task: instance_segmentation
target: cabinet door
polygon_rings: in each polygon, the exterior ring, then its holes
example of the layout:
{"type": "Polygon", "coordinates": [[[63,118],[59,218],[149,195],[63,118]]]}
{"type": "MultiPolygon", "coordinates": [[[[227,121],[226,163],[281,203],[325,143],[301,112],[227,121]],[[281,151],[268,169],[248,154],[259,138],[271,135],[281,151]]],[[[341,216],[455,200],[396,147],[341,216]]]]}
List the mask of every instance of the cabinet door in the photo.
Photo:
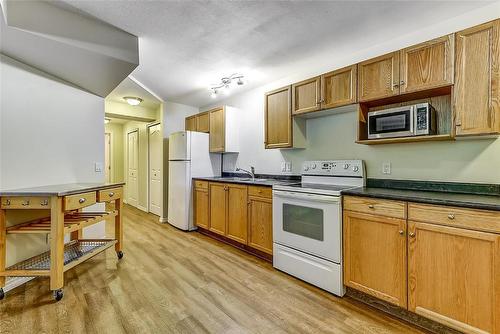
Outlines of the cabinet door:
{"type": "Polygon", "coordinates": [[[401,50],[400,93],[406,93],[452,85],[454,76],[454,34],[448,35],[401,50]]]}
{"type": "Polygon", "coordinates": [[[500,133],[500,20],[497,20],[468,29],[456,33],[456,53],[454,99],[454,108],[456,116],[456,135],[475,135],[500,133]]]}
{"type": "Polygon", "coordinates": [[[188,131],[195,131],[197,130],[196,125],[196,116],[190,116],[185,119],[185,130],[188,131]]]}
{"type": "Polygon", "coordinates": [[[345,211],[343,224],[344,238],[344,281],[345,285],[374,296],[388,302],[404,308],[407,308],[407,288],[406,221],[401,219],[345,211]]]}
{"type": "Polygon", "coordinates": [[[292,85],[292,113],[293,115],[316,111],[320,109],[320,93],[321,77],[315,77],[292,85]]]}
{"type": "Polygon", "coordinates": [[[210,218],[209,230],[222,235],[226,235],[226,231],[227,211],[226,213],[227,206],[226,193],[227,185],[220,183],[210,183],[209,186],[210,218]]]}
{"type": "Polygon", "coordinates": [[[399,71],[400,67],[399,60],[399,51],[381,56],[362,62],[358,64],[358,95],[360,103],[361,102],[389,97],[400,94],[399,85],[399,71]]]}
{"type": "Polygon", "coordinates": [[[209,201],[208,190],[204,189],[195,189],[194,196],[194,202],[195,208],[194,213],[195,225],[202,228],[209,229],[209,201]]]}
{"type": "Polygon", "coordinates": [[[409,310],[416,313],[466,333],[500,333],[500,235],[495,234],[409,221],[408,261],[409,275],[409,310]]]}
{"type": "Polygon", "coordinates": [[[210,127],[209,144],[210,152],[224,152],[225,148],[225,121],[224,108],[219,108],[221,109],[216,109],[209,112],[209,129],[210,127]]]}
{"type": "Polygon", "coordinates": [[[292,146],[292,130],[291,107],[291,86],[287,86],[265,94],[265,149],[278,148],[286,148],[292,146]]]}
{"type": "Polygon", "coordinates": [[[210,117],[208,112],[204,112],[206,113],[202,113],[198,114],[196,120],[197,120],[197,124],[196,128],[198,132],[210,133],[208,132],[210,131],[209,124],[209,119],[210,117]]]}
{"type": "Polygon", "coordinates": [[[357,65],[354,65],[347,67],[333,71],[334,72],[327,73],[321,76],[321,87],[322,91],[321,98],[321,108],[326,109],[356,103],[357,101],[357,65]]]}
{"type": "Polygon", "coordinates": [[[227,187],[228,198],[227,203],[227,237],[244,244],[247,244],[247,235],[248,231],[247,218],[248,207],[247,198],[247,186],[232,184],[228,184],[227,187]]]}
{"type": "Polygon", "coordinates": [[[269,254],[273,255],[272,216],[272,199],[268,199],[256,197],[249,197],[249,211],[248,216],[249,228],[248,245],[269,254]]]}

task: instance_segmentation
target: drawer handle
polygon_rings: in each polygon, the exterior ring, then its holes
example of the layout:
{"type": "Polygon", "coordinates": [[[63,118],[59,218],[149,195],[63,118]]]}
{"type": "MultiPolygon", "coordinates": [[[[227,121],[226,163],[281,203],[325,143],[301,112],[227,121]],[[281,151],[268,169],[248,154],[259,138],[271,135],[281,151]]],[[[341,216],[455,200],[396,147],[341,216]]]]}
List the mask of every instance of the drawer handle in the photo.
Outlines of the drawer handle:
{"type": "Polygon", "coordinates": [[[29,206],[30,205],[30,201],[28,200],[26,200],[22,202],[22,206],[29,206]]]}
{"type": "Polygon", "coordinates": [[[415,232],[410,232],[409,235],[409,237],[414,238],[416,236],[415,232]]]}
{"type": "Polygon", "coordinates": [[[11,205],[11,201],[10,200],[6,200],[4,203],[4,205],[9,206],[11,205]]]}
{"type": "Polygon", "coordinates": [[[79,201],[80,204],[84,203],[86,200],[85,198],[80,198],[79,201]]]}
{"type": "Polygon", "coordinates": [[[448,219],[453,220],[455,219],[455,215],[453,214],[448,214],[448,219]]]}
{"type": "Polygon", "coordinates": [[[110,192],[109,195],[109,197],[113,197],[114,196],[114,192],[110,192]]]}
{"type": "Polygon", "coordinates": [[[40,203],[41,206],[48,206],[48,200],[42,200],[40,203]]]}
{"type": "Polygon", "coordinates": [[[374,205],[373,204],[369,204],[368,207],[368,208],[373,209],[374,209],[374,205]]]}

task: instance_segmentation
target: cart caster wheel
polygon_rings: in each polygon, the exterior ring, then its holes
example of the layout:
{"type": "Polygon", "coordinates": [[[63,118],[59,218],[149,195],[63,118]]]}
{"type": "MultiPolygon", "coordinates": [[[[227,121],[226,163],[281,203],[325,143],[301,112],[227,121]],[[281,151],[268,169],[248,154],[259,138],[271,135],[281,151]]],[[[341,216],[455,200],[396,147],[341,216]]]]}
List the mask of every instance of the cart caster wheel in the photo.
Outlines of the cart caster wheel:
{"type": "Polygon", "coordinates": [[[56,301],[60,301],[63,297],[63,290],[61,289],[57,290],[55,290],[54,293],[54,298],[56,301]]]}
{"type": "Polygon", "coordinates": [[[0,288],[0,300],[4,299],[5,295],[3,288],[0,288]]]}
{"type": "Polygon", "coordinates": [[[121,251],[118,251],[117,254],[118,259],[122,259],[124,255],[125,254],[121,251]]]}

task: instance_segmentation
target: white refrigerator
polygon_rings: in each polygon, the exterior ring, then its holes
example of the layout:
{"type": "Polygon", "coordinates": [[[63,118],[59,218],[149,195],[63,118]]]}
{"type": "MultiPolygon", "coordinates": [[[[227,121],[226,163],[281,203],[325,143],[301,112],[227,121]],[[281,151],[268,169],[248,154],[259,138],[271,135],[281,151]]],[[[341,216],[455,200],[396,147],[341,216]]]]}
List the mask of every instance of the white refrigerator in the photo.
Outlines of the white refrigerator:
{"type": "Polygon", "coordinates": [[[182,230],[194,230],[193,212],[192,177],[212,177],[221,175],[221,154],[209,153],[209,134],[189,131],[181,131],[169,135],[169,153],[168,198],[168,223],[182,230]]]}

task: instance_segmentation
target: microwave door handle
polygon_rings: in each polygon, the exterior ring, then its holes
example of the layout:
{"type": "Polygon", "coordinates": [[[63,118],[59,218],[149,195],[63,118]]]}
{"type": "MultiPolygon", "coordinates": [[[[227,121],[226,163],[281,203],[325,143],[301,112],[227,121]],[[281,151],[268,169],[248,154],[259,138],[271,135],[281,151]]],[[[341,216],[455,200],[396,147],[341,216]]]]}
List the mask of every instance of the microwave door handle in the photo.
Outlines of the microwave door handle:
{"type": "Polygon", "coordinates": [[[340,197],[332,196],[328,196],[312,194],[299,193],[295,193],[283,191],[279,191],[275,190],[274,192],[273,190],[273,195],[280,198],[285,198],[302,200],[306,200],[319,202],[332,203],[336,203],[340,202],[340,197]]]}
{"type": "Polygon", "coordinates": [[[415,123],[416,125],[416,120],[417,114],[415,106],[412,106],[410,110],[411,110],[410,125],[410,132],[412,135],[416,135],[416,128],[415,123]]]}

